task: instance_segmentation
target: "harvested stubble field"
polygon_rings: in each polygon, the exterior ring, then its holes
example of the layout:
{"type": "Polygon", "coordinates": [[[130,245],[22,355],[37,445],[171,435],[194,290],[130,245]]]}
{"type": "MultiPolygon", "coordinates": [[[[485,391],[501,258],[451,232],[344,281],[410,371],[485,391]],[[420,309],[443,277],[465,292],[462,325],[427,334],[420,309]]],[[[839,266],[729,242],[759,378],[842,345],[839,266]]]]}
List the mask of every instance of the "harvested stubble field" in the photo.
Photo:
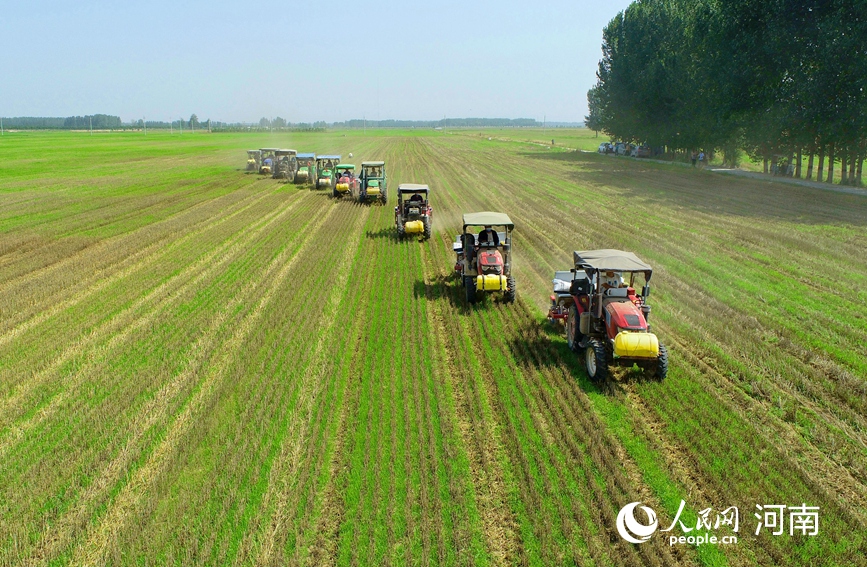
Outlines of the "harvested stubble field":
{"type": "Polygon", "coordinates": [[[301,565],[867,565],[867,358],[864,353],[867,324],[867,198],[493,139],[474,133],[360,132],[274,136],[227,134],[19,134],[3,137],[0,180],[0,565],[202,564],[301,565]],[[652,324],[671,352],[671,371],[662,384],[623,370],[604,388],[590,383],[559,332],[544,320],[553,271],[568,268],[572,249],[609,248],[632,250],[655,267],[652,324]],[[434,235],[430,241],[396,240],[392,206],[362,206],[242,171],[247,147],[280,146],[387,161],[392,196],[398,182],[427,182],[433,189],[434,235]],[[468,309],[453,274],[452,243],[462,212],[504,211],[514,219],[518,303],[508,305],[489,300],[468,309]],[[683,523],[695,527],[697,510],[740,508],[739,543],[669,546],[665,533],[637,546],[620,540],[614,522],[620,507],[638,500],[658,511],[660,528],[670,525],[683,499],[688,504],[683,523]],[[756,534],[755,505],[820,506],[818,536],[756,534]]]}

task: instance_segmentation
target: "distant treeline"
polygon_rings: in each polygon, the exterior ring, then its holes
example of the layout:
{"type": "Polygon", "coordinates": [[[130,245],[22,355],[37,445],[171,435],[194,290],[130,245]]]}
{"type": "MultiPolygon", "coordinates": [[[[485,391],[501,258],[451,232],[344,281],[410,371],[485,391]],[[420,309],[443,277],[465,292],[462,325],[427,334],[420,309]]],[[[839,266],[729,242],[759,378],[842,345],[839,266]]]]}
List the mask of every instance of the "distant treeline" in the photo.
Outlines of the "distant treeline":
{"type": "Polygon", "coordinates": [[[802,161],[806,161],[806,177],[822,179],[827,158],[827,181],[834,179],[835,162],[842,165],[842,183],[861,184],[861,170],[867,147],[867,17],[863,0],[641,0],[616,16],[603,30],[603,57],[598,66],[597,83],[588,93],[589,113],[586,126],[616,138],[685,152],[722,150],[726,162],[735,165],[739,149],[774,170],[801,177],[802,161]]]}
{"type": "Polygon", "coordinates": [[[535,119],[521,118],[517,119],[495,118],[449,118],[434,121],[388,120],[365,120],[357,119],[334,123],[333,126],[337,128],[428,128],[497,127],[527,127],[542,126],[535,119]]]}
{"type": "Polygon", "coordinates": [[[119,129],[123,126],[120,117],[101,114],[88,115],[90,116],[54,117],[21,117],[3,118],[3,127],[11,129],[90,129],[92,120],[92,129],[119,129]]]}

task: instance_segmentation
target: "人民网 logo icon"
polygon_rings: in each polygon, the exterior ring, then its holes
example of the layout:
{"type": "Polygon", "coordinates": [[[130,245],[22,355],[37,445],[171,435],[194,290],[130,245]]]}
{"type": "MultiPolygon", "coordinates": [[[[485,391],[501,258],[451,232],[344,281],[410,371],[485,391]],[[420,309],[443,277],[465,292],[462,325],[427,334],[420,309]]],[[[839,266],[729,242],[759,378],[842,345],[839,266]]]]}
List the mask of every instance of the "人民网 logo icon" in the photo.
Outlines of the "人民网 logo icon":
{"type": "Polygon", "coordinates": [[[641,510],[646,514],[647,518],[648,524],[644,524],[638,521],[635,517],[635,510],[642,502],[632,502],[622,508],[618,514],[616,521],[617,530],[622,538],[631,543],[639,544],[647,541],[658,528],[658,522],[656,514],[654,510],[646,506],[640,506],[641,510]]]}

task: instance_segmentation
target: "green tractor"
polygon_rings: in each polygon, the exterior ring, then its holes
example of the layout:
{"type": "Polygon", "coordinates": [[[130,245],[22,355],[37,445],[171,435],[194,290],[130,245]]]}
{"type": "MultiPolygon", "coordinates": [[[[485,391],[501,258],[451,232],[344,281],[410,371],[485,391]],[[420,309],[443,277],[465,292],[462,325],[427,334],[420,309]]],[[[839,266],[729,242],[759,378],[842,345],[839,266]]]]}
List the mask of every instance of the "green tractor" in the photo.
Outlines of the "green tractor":
{"type": "Polygon", "coordinates": [[[272,175],[275,168],[275,163],[276,161],[275,156],[278,149],[276,148],[264,148],[259,150],[260,152],[261,160],[259,164],[259,174],[266,175],[272,175]]]}
{"type": "Polygon", "coordinates": [[[246,165],[246,172],[252,172],[254,173],[259,171],[261,163],[261,150],[247,150],[248,157],[246,165]]]}
{"type": "Polygon", "coordinates": [[[297,163],[297,170],[295,174],[295,184],[303,184],[314,183],[316,178],[316,157],[315,153],[299,153],[296,155],[297,163]]]}
{"type": "Polygon", "coordinates": [[[354,195],[358,192],[359,181],[355,174],[355,164],[337,164],[334,169],[334,178],[336,182],[332,191],[333,198],[340,198],[346,195],[354,195]]]}
{"type": "Polygon", "coordinates": [[[358,201],[362,203],[372,200],[378,200],[384,204],[387,202],[387,181],[386,170],[384,161],[369,161],[361,163],[361,173],[359,178],[358,195],[358,201]]]}
{"type": "Polygon", "coordinates": [[[336,184],[335,168],[340,162],[342,155],[317,155],[315,162],[315,171],[316,175],[315,188],[323,188],[334,189],[336,184]]]}
{"type": "Polygon", "coordinates": [[[275,153],[276,166],[273,169],[272,177],[276,179],[284,179],[291,183],[294,181],[297,168],[296,150],[290,149],[278,149],[275,153]]]}

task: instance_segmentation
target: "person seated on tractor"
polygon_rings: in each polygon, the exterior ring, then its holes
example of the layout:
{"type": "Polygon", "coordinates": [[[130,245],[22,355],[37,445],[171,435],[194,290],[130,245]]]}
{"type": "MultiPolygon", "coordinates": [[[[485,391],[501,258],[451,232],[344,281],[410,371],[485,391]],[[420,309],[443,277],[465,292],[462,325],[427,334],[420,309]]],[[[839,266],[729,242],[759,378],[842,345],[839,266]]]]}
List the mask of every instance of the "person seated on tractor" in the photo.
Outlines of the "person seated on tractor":
{"type": "Polygon", "coordinates": [[[491,245],[495,247],[499,246],[499,238],[497,232],[493,230],[491,226],[486,225],[482,231],[480,231],[477,241],[480,248],[483,244],[487,246],[491,245]]]}
{"type": "Polygon", "coordinates": [[[601,283],[603,290],[614,289],[624,287],[626,287],[620,272],[611,271],[607,271],[601,279],[601,283]]]}
{"type": "Polygon", "coordinates": [[[419,203],[423,202],[423,198],[420,194],[416,193],[411,196],[409,200],[410,202],[414,202],[419,203]]]}

